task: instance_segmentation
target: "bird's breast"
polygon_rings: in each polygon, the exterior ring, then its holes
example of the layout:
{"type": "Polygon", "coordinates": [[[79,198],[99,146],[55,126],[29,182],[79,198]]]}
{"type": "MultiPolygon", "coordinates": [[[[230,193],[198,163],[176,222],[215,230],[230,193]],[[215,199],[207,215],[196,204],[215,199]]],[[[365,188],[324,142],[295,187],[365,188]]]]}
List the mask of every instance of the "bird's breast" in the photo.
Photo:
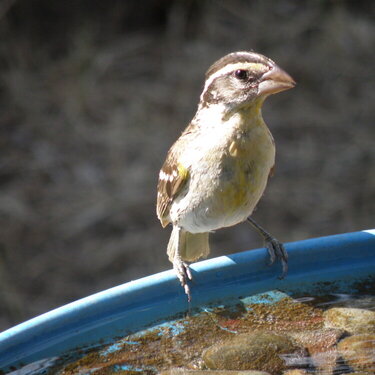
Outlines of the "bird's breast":
{"type": "Polygon", "coordinates": [[[218,194],[218,204],[223,206],[224,210],[229,213],[231,212],[246,211],[249,215],[264,192],[270,171],[274,164],[275,156],[275,149],[272,137],[267,128],[259,130],[249,131],[244,135],[242,131],[239,136],[237,134],[228,144],[227,152],[223,156],[219,178],[221,182],[218,194]]]}
{"type": "Polygon", "coordinates": [[[187,231],[194,233],[215,230],[220,228],[234,225],[245,220],[252,212],[264,192],[270,171],[274,164],[275,156],[275,148],[272,136],[264,123],[251,129],[236,128],[220,136],[213,134],[211,138],[207,137],[206,142],[201,144],[195,151],[193,161],[190,167],[191,174],[189,182],[184,193],[172,208],[171,213],[187,231]]]}

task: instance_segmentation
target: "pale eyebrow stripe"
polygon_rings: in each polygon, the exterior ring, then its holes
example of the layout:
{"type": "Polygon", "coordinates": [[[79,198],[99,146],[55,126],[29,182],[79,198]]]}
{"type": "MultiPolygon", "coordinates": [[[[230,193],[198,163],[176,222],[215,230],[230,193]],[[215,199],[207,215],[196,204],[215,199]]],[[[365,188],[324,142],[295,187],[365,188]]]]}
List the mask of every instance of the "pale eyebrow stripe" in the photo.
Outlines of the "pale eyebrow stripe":
{"type": "Polygon", "coordinates": [[[204,94],[213,81],[218,77],[226,74],[232,71],[239,69],[246,69],[259,70],[264,69],[265,64],[261,63],[249,63],[239,62],[237,63],[229,64],[225,66],[211,75],[207,78],[205,84],[201,97],[202,98],[204,94]]]}

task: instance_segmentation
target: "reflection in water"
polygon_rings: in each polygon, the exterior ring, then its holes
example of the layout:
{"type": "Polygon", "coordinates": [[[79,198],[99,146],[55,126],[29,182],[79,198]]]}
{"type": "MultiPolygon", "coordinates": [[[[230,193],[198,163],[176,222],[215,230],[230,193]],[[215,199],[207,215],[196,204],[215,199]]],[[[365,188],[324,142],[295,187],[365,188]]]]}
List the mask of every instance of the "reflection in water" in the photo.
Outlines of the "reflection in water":
{"type": "Polygon", "coordinates": [[[37,361],[23,367],[23,368],[11,372],[7,374],[9,375],[37,375],[45,373],[48,369],[55,365],[58,359],[58,357],[50,357],[52,358],[48,358],[37,361]]]}
{"type": "Polygon", "coordinates": [[[365,295],[334,294],[323,296],[302,296],[292,298],[282,292],[272,291],[242,299],[228,306],[206,306],[193,315],[162,324],[120,339],[110,345],[93,350],[77,360],[69,359],[59,360],[53,358],[30,365],[12,375],[49,374],[65,375],[88,374],[101,375],[118,373],[125,374],[143,373],[153,375],[171,368],[184,368],[192,370],[207,369],[246,370],[259,370],[274,374],[278,374],[289,369],[303,369],[312,374],[340,374],[352,371],[375,371],[375,322],[375,300],[375,296],[365,295]],[[345,326],[346,322],[356,321],[356,327],[345,326]],[[364,347],[353,354],[352,348],[364,347]],[[356,314],[357,310],[359,315],[345,317],[345,314],[356,314]],[[362,329],[366,323],[369,328],[361,331],[361,323],[362,329]],[[361,322],[362,316],[369,321],[361,322]]]}

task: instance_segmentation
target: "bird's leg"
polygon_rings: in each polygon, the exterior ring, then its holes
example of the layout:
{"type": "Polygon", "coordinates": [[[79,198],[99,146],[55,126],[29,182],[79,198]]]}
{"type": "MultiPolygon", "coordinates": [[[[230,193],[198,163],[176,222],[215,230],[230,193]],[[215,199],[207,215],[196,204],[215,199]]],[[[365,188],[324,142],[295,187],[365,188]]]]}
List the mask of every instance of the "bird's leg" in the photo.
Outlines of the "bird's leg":
{"type": "Polygon", "coordinates": [[[190,288],[187,281],[192,280],[192,275],[188,264],[182,260],[181,256],[180,255],[180,228],[178,228],[177,242],[176,246],[176,250],[173,259],[173,267],[180,282],[188,298],[188,302],[192,301],[191,300],[191,297],[190,288]]]}
{"type": "Polygon", "coordinates": [[[286,276],[288,269],[288,255],[284,247],[284,245],[271,235],[263,228],[258,224],[250,217],[246,218],[250,224],[261,234],[265,241],[266,246],[268,250],[270,257],[270,264],[272,265],[276,258],[280,259],[282,266],[282,275],[278,278],[282,279],[286,276]]]}

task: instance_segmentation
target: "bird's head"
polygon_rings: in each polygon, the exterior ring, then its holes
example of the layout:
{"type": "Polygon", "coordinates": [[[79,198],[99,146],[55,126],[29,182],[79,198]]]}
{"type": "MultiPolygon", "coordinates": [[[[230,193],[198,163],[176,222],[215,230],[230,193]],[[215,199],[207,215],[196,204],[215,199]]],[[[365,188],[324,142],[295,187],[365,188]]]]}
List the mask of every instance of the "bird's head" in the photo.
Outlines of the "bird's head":
{"type": "Polygon", "coordinates": [[[243,108],[248,106],[260,99],[260,103],[268,96],[291,88],[295,86],[295,82],[290,75],[277,66],[275,62],[263,55],[252,52],[234,52],[223,57],[214,63],[207,71],[204,89],[201,95],[200,102],[200,108],[206,108],[218,104],[223,106],[231,111],[243,108]]]}

